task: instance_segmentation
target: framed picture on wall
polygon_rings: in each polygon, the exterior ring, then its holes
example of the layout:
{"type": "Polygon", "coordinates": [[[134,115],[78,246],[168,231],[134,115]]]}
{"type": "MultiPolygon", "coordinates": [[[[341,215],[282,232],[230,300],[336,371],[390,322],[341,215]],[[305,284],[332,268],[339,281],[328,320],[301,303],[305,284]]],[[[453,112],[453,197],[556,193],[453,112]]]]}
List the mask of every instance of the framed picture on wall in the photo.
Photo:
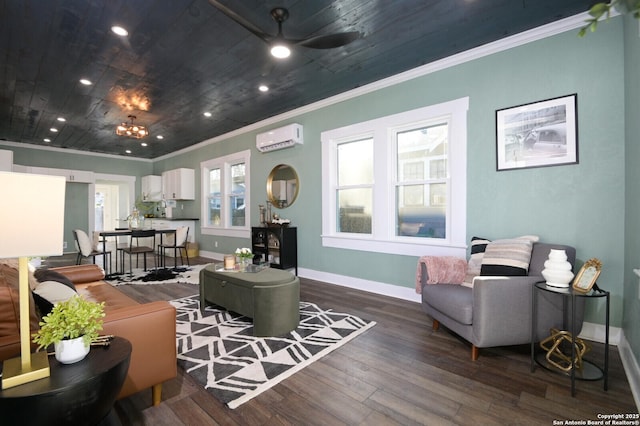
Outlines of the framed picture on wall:
{"type": "Polygon", "coordinates": [[[565,96],[521,105],[502,109],[496,111],[496,135],[497,171],[526,168],[578,164],[577,115],[577,94],[565,96]]]}

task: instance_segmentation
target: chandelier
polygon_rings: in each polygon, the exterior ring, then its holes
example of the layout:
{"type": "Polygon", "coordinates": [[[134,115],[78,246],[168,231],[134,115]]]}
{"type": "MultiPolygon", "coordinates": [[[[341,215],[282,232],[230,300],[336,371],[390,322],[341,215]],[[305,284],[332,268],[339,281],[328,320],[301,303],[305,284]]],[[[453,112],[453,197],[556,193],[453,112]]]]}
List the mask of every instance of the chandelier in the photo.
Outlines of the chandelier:
{"type": "Polygon", "coordinates": [[[119,136],[132,137],[130,138],[140,139],[144,137],[149,135],[148,127],[138,124],[134,124],[134,121],[137,117],[133,115],[129,115],[130,122],[124,122],[117,126],[116,130],[116,134],[119,136]]]}

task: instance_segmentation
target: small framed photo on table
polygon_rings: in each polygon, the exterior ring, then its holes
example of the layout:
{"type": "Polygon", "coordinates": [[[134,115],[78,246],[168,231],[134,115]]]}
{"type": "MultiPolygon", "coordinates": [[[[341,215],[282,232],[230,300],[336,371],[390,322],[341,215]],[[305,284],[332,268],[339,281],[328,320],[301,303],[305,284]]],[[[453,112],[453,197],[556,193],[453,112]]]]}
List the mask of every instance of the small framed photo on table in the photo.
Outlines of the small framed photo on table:
{"type": "Polygon", "coordinates": [[[597,279],[601,272],[602,264],[597,258],[590,259],[584,264],[575,278],[572,285],[573,289],[579,292],[586,293],[590,291],[596,282],[597,279]]]}
{"type": "Polygon", "coordinates": [[[502,109],[496,111],[496,143],[497,171],[527,168],[574,164],[578,164],[577,111],[577,94],[565,96],[521,105],[502,109]]]}

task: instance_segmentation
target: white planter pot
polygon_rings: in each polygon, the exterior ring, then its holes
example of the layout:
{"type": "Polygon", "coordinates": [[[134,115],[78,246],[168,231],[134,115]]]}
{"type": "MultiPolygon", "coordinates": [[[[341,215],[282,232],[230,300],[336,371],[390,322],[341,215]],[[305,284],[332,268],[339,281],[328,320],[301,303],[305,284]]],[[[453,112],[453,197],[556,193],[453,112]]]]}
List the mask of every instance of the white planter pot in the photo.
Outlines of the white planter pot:
{"type": "Polygon", "coordinates": [[[64,364],[71,364],[80,361],[86,357],[90,350],[90,346],[85,346],[83,337],[79,337],[74,339],[63,340],[54,344],[55,350],[55,356],[58,361],[64,364]]]}

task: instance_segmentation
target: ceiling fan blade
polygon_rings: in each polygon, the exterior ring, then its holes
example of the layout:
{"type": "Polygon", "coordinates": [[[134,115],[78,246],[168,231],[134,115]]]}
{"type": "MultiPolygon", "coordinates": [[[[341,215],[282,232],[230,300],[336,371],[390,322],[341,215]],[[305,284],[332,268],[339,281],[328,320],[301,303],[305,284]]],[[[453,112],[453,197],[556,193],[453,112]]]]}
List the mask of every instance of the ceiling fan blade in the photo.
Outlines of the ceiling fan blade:
{"type": "Polygon", "coordinates": [[[219,10],[224,14],[249,31],[266,42],[270,42],[274,37],[264,32],[247,20],[216,0],[208,0],[210,4],[219,10]]]}
{"type": "Polygon", "coordinates": [[[319,49],[329,49],[344,46],[356,40],[362,36],[357,30],[352,32],[346,32],[327,35],[324,35],[313,37],[297,42],[299,45],[310,48],[319,49]]]}

